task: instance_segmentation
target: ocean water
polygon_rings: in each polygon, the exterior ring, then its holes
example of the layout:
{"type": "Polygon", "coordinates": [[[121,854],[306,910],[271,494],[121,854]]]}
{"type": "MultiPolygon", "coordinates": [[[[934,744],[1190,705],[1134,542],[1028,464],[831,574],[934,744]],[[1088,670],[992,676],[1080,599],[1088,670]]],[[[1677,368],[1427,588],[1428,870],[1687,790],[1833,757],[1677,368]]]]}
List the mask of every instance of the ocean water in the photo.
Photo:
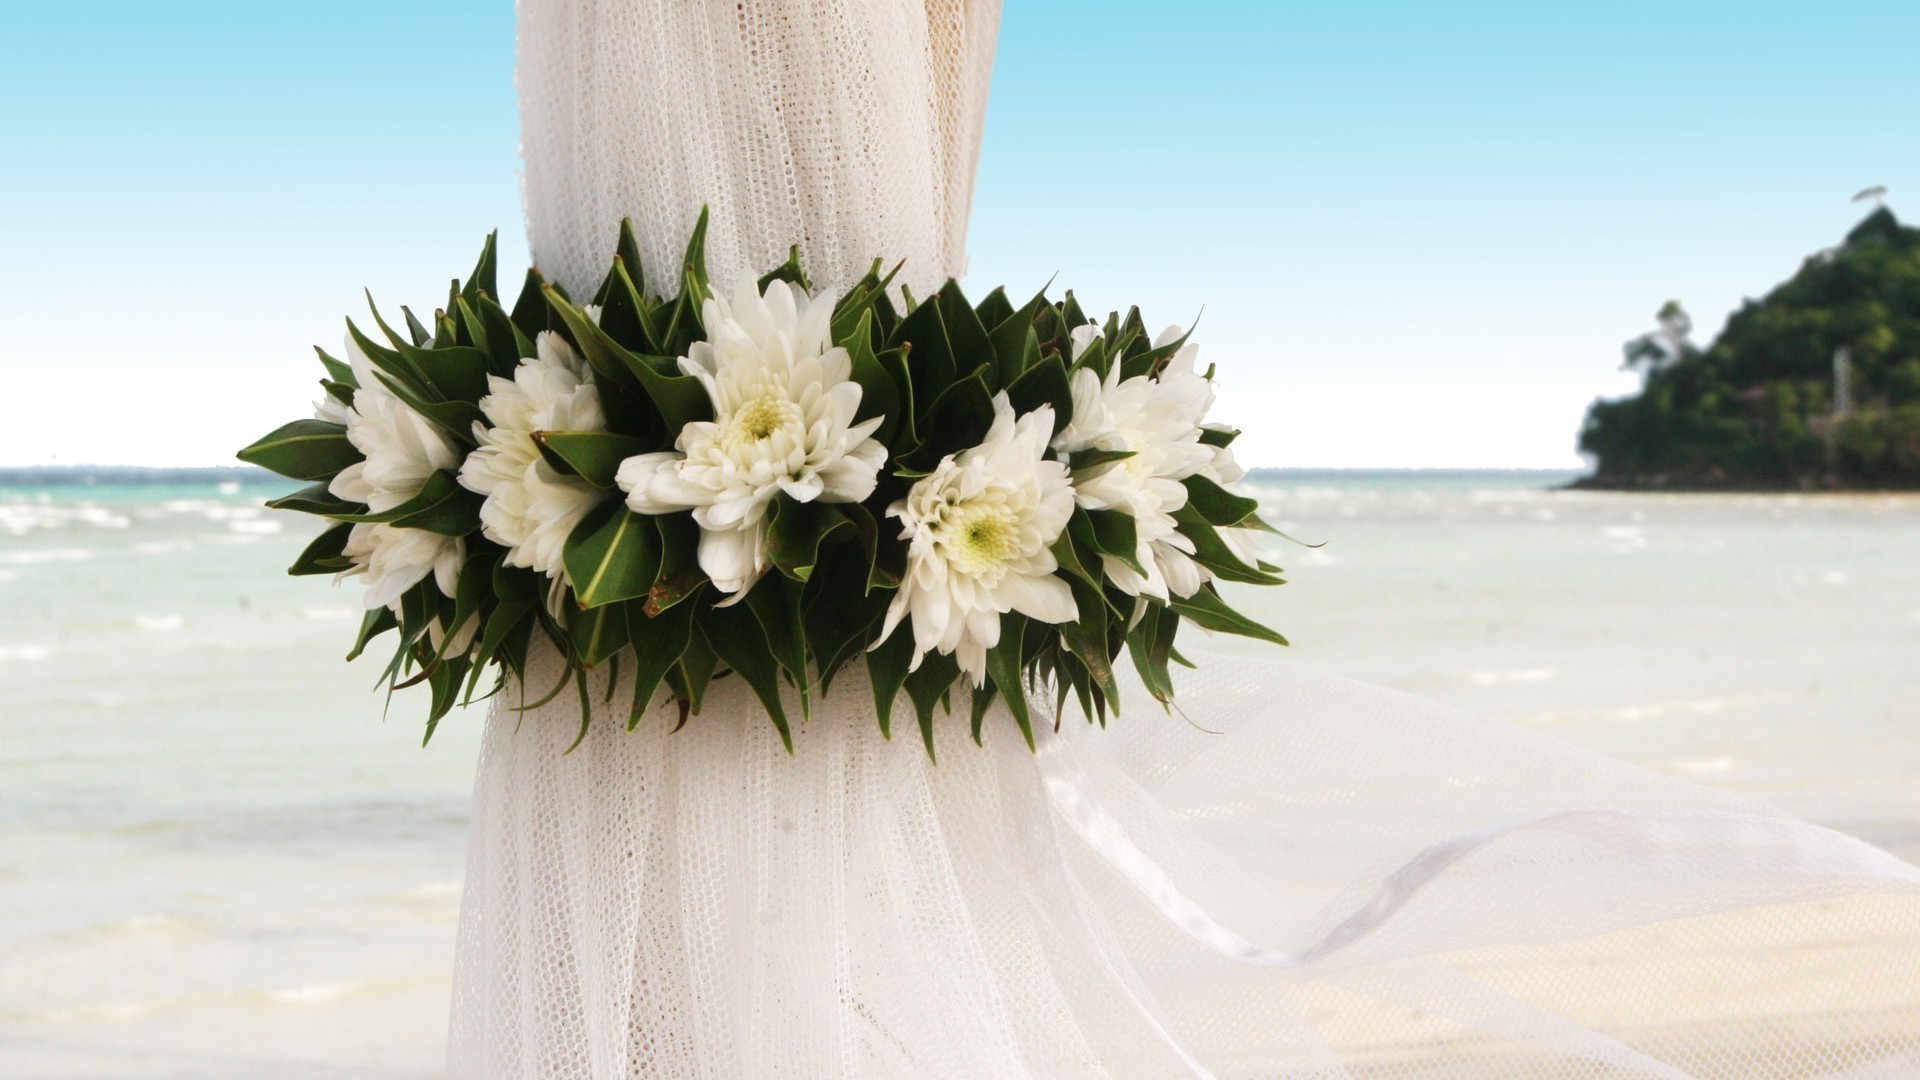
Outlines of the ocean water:
{"type": "MultiPolygon", "coordinates": [[[[315,530],[310,521],[261,508],[280,483],[0,488],[0,1077],[406,1077],[438,1075],[468,803],[481,715],[455,713],[423,750],[418,698],[375,694],[379,660],[340,663],[358,618],[355,591],[282,571],[315,530]]],[[[1671,496],[1553,491],[1570,473],[1277,473],[1250,479],[1271,521],[1312,546],[1276,546],[1288,586],[1238,592],[1237,601],[1290,636],[1293,659],[1506,718],[1698,782],[1760,795],[1916,859],[1920,842],[1920,496],[1671,496]]],[[[1216,638],[1211,648],[1254,653],[1265,647],[1216,638]]]]}

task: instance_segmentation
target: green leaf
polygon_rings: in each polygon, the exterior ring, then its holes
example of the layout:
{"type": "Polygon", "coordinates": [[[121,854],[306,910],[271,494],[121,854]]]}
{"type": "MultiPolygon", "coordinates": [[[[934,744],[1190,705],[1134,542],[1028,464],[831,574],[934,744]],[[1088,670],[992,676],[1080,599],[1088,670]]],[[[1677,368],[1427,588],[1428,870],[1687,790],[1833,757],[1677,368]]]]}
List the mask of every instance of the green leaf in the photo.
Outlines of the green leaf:
{"type": "MultiPolygon", "coordinates": [[[[375,307],[373,314],[377,324],[393,343],[395,349],[420,380],[421,397],[430,401],[458,401],[475,403],[489,392],[488,375],[491,370],[491,361],[487,354],[469,345],[458,345],[437,339],[433,347],[423,348],[398,335],[385,322],[375,307]]],[[[374,301],[368,296],[370,308],[374,301]]]]}
{"type": "Polygon", "coordinates": [[[477,262],[466,283],[461,295],[470,300],[481,291],[493,295],[498,292],[496,280],[497,252],[497,229],[488,234],[477,262]]]}
{"type": "Polygon", "coordinates": [[[935,706],[949,700],[949,695],[960,675],[957,661],[950,655],[931,652],[924,655],[918,669],[908,673],[904,685],[909,698],[913,703],[919,727],[930,759],[934,757],[933,715],[935,706]]]}
{"type": "MultiPolygon", "coordinates": [[[[904,683],[913,656],[914,642],[910,625],[903,621],[890,635],[867,652],[867,665],[873,693],[877,720],[883,737],[890,738],[892,706],[904,683]]],[[[934,753],[930,740],[928,746],[929,757],[934,753]]]]}
{"type": "Polygon", "coordinates": [[[1206,521],[1194,507],[1186,504],[1173,514],[1179,532],[1194,544],[1193,557],[1217,577],[1225,580],[1262,585],[1282,585],[1284,580],[1242,561],[1219,537],[1215,527],[1206,521]]]}
{"type": "Polygon", "coordinates": [[[332,575],[350,568],[352,563],[341,554],[352,529],[351,524],[338,524],[325,530],[306,546],[290,567],[288,573],[292,576],[332,575]]]}
{"type": "Polygon", "coordinates": [[[629,636],[635,656],[635,669],[632,674],[632,704],[628,726],[630,731],[636,727],[668,672],[678,664],[693,633],[693,605],[680,606],[658,617],[649,617],[639,605],[626,605],[629,636]]]}
{"type": "Polygon", "coordinates": [[[509,317],[516,328],[530,341],[536,339],[539,333],[557,327],[546,293],[547,282],[537,269],[529,268],[520,293],[511,310],[509,317]]]}
{"type": "Polygon", "coordinates": [[[695,307],[703,303],[709,292],[709,285],[705,260],[705,240],[709,222],[709,210],[704,204],[690,237],[683,259],[681,277],[686,283],[685,290],[690,294],[695,307]]]}
{"type": "Polygon", "coordinates": [[[763,295],[769,284],[776,280],[784,281],[811,293],[811,285],[801,265],[799,247],[795,245],[790,247],[788,258],[784,263],[758,278],[755,286],[763,295]]]}
{"type": "MultiPolygon", "coordinates": [[[[475,654],[477,660],[475,672],[476,676],[481,666],[493,661],[516,631],[524,627],[531,627],[536,602],[523,599],[514,599],[498,602],[486,618],[475,654]]],[[[473,681],[469,681],[468,694],[472,693],[473,681]]]]}
{"type": "Polygon", "coordinates": [[[1010,302],[1006,296],[1004,288],[996,288],[975,307],[975,315],[984,326],[997,328],[1016,314],[1010,302]]]}
{"type": "Polygon", "coordinates": [[[889,447],[918,446],[921,427],[917,419],[917,400],[908,365],[908,348],[889,348],[877,354],[875,359],[897,389],[894,410],[890,415],[896,422],[885,442],[889,447]]]}
{"type": "Polygon", "coordinates": [[[618,603],[609,603],[572,612],[569,616],[569,634],[573,645],[575,660],[584,667],[591,668],[603,663],[629,644],[626,605],[618,603]]]}
{"type": "Polygon", "coordinates": [[[638,439],[606,431],[535,431],[532,435],[533,440],[548,462],[561,472],[576,476],[599,488],[614,489],[617,471],[626,458],[645,452],[648,444],[638,439]]]}
{"type": "Polygon", "coordinates": [[[852,544],[834,549],[833,558],[823,559],[806,585],[803,603],[805,628],[809,647],[814,659],[820,691],[824,696],[836,671],[870,640],[870,632],[886,607],[877,597],[869,598],[864,587],[872,560],[852,544]]]}
{"type": "Polygon", "coordinates": [[[701,629],[713,652],[747,683],[766,709],[789,754],[793,749],[791,730],[781,700],[777,668],[766,639],[754,615],[740,606],[708,609],[701,629]]]}
{"type": "Polygon", "coordinates": [[[1207,585],[1190,597],[1171,599],[1169,606],[1188,620],[1206,629],[1258,639],[1285,646],[1289,642],[1278,633],[1228,607],[1212,586],[1207,585]]]}
{"type": "Polygon", "coordinates": [[[872,314],[868,312],[863,314],[854,331],[841,341],[851,360],[852,379],[860,385],[862,393],[860,406],[855,415],[856,423],[877,416],[884,418],[873,437],[885,445],[890,445],[894,432],[899,426],[901,410],[900,388],[881,364],[872,348],[872,314]]]}
{"type": "Polygon", "coordinates": [[[994,417],[993,394],[988,389],[983,368],[952,384],[930,407],[922,425],[923,440],[918,447],[898,459],[897,468],[924,473],[933,470],[945,456],[978,445],[985,437],[994,417]]]}
{"type": "Polygon", "coordinates": [[[327,480],[347,466],[362,460],[361,453],[348,441],[345,426],[309,419],[293,421],[279,428],[238,452],[237,457],[244,462],[264,468],[288,478],[305,481],[327,480]]]}
{"type": "Polygon", "coordinates": [[[620,359],[662,416],[669,434],[675,435],[689,423],[710,420],[713,416],[711,399],[702,383],[693,376],[680,373],[677,361],[671,357],[636,354],[622,351],[620,359]]]}
{"type": "Polygon", "coordinates": [[[612,339],[579,308],[563,297],[555,286],[547,285],[544,292],[551,309],[565,327],[596,377],[603,395],[616,394],[635,383],[635,379],[627,360],[632,354],[612,339]]]}
{"type": "MultiPolygon", "coordinates": [[[[714,673],[718,658],[703,632],[693,634],[677,668],[668,673],[668,681],[687,703],[692,713],[699,714],[704,693],[714,673]]],[[[694,620],[697,627],[701,625],[702,616],[698,613],[712,609],[703,607],[695,610],[694,620]]]]}
{"type": "Polygon", "coordinates": [[[425,326],[421,324],[409,307],[402,305],[401,309],[403,313],[412,343],[417,346],[424,346],[430,342],[432,336],[425,326]]]}
{"type": "Polygon", "coordinates": [[[889,315],[877,321],[876,326],[884,327],[890,317],[891,307],[885,292],[905,262],[898,263],[883,277],[879,272],[882,262],[876,258],[867,274],[841,297],[835,307],[831,325],[831,334],[834,341],[842,342],[868,313],[889,315]]]}
{"type": "Polygon", "coordinates": [[[349,388],[358,388],[358,379],[350,365],[333,357],[324,350],[316,346],[314,350],[328,373],[330,380],[349,388]]]}
{"type": "Polygon", "coordinates": [[[1124,451],[1095,449],[1088,449],[1075,452],[1069,456],[1069,468],[1076,472],[1123,460],[1135,456],[1136,452],[1128,450],[1124,451]]]}
{"type": "Polygon", "coordinates": [[[390,608],[380,607],[365,612],[359,631],[351,648],[345,659],[351,661],[358,658],[372,639],[388,631],[399,627],[399,620],[390,608]]]}
{"type": "Polygon", "coordinates": [[[629,276],[624,258],[616,254],[598,298],[601,308],[598,326],[624,348],[644,353],[658,352],[664,347],[659,336],[660,329],[653,316],[652,306],[646,302],[636,282],[629,276]]]}
{"type": "Polygon", "coordinates": [[[645,609],[646,615],[655,616],[679,604],[697,591],[708,579],[697,563],[697,550],[701,531],[689,512],[653,516],[661,541],[660,566],[648,594],[645,609]]]}
{"type": "Polygon", "coordinates": [[[1060,625],[1061,641],[1072,658],[1076,660],[1091,678],[1102,694],[1117,701],[1118,689],[1112,669],[1107,636],[1110,607],[1100,590],[1092,588],[1077,579],[1069,579],[1079,617],[1073,622],[1060,625]]]}
{"type": "Polygon", "coordinates": [[[1051,406],[1054,412],[1053,434],[1057,435],[1072,420],[1073,404],[1070,383],[1065,365],[1058,355],[1043,358],[1028,368],[1007,387],[1011,403],[1019,413],[1024,414],[1035,410],[1042,406],[1051,406]]]}
{"type": "Polygon", "coordinates": [[[646,294],[644,273],[640,253],[631,217],[624,217],[621,222],[616,248],[616,254],[636,292],[644,298],[646,294]]]}
{"type": "Polygon", "coordinates": [[[799,582],[808,580],[819,560],[821,546],[836,534],[850,534],[856,531],[854,521],[834,505],[817,502],[799,503],[783,493],[777,498],[769,530],[769,555],[775,567],[785,576],[799,582]]]}
{"type": "Polygon", "coordinates": [[[995,360],[995,352],[986,328],[955,280],[949,279],[930,302],[939,308],[941,323],[945,330],[956,373],[968,372],[984,367],[992,370],[995,360]]]}
{"type": "Polygon", "coordinates": [[[987,675],[1004,699],[1030,750],[1036,749],[1022,677],[1022,647],[1027,621],[1025,616],[1011,612],[1001,616],[1001,633],[999,643],[986,653],[987,675]]]}
{"type": "Polygon", "coordinates": [[[1258,500],[1232,494],[1213,481],[1195,474],[1182,481],[1188,492],[1188,505],[1194,507],[1209,524],[1222,527],[1236,526],[1258,512],[1258,500]]]}
{"type": "Polygon", "coordinates": [[[1228,447],[1241,432],[1237,429],[1222,425],[1204,424],[1200,428],[1199,441],[1203,444],[1218,447],[1228,447]]]}
{"type": "Polygon", "coordinates": [[[1124,512],[1109,510],[1092,510],[1086,512],[1086,519],[1090,527],[1093,548],[1102,554],[1117,559],[1144,577],[1148,574],[1138,559],[1138,546],[1136,526],[1133,518],[1124,512]]]}
{"type": "Polygon", "coordinates": [[[413,498],[387,511],[336,515],[342,520],[366,523],[383,523],[401,527],[422,529],[450,536],[464,536],[478,528],[478,510],[484,498],[462,487],[453,473],[439,469],[430,475],[413,498]]]}
{"type": "Polygon", "coordinates": [[[958,371],[952,345],[943,322],[939,304],[923,303],[914,308],[896,327],[888,344],[890,348],[910,349],[907,367],[914,400],[931,403],[953,383],[958,371]]]}
{"type": "Polygon", "coordinates": [[[377,380],[412,410],[437,425],[461,442],[470,444],[474,441],[473,432],[475,424],[483,422],[483,415],[475,403],[462,401],[435,401],[420,396],[404,382],[383,371],[375,370],[374,375],[377,380]]]}
{"type": "Polygon", "coordinates": [[[317,482],[289,494],[269,501],[265,505],[269,508],[292,511],[322,516],[359,513],[366,509],[363,505],[349,502],[332,495],[326,482],[317,482]]]}
{"type": "Polygon", "coordinates": [[[589,512],[572,531],[565,544],[563,560],[579,604],[587,610],[648,594],[660,565],[660,535],[649,517],[632,512],[622,501],[612,498],[589,512]]]}
{"type": "Polygon", "coordinates": [[[766,575],[749,590],[744,602],[759,624],[767,650],[778,665],[784,669],[798,690],[803,722],[810,718],[810,700],[807,660],[808,651],[801,606],[802,585],[777,575],[766,575]]]}
{"type": "Polygon", "coordinates": [[[1168,670],[1173,638],[1179,624],[1179,614],[1158,603],[1151,603],[1148,611],[1128,634],[1127,643],[1136,668],[1146,689],[1163,704],[1171,700],[1174,692],[1168,670]]]}

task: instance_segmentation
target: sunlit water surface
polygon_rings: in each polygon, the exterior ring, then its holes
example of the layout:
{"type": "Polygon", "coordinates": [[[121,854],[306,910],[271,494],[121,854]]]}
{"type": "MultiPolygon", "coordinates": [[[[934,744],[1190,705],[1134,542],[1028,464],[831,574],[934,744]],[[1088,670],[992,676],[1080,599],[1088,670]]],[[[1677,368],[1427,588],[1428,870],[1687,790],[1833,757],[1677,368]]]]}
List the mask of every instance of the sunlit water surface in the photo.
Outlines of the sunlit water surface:
{"type": "MultiPolygon", "coordinates": [[[[259,507],[278,486],[0,488],[0,1017],[0,1076],[436,1076],[441,1053],[469,792],[482,716],[455,714],[422,750],[419,699],[403,692],[383,720],[378,660],[340,663],[358,617],[355,590],[282,574],[314,530],[308,521],[259,507]]],[[[1916,858],[1920,837],[1920,496],[1658,496],[1554,491],[1565,473],[1278,473],[1248,481],[1276,526],[1319,547],[1275,546],[1291,583],[1277,590],[1236,590],[1235,601],[1289,635],[1292,659],[1489,713],[1698,782],[1760,795],[1916,858]]],[[[1243,653],[1264,648],[1216,640],[1211,647],[1243,653]]]]}

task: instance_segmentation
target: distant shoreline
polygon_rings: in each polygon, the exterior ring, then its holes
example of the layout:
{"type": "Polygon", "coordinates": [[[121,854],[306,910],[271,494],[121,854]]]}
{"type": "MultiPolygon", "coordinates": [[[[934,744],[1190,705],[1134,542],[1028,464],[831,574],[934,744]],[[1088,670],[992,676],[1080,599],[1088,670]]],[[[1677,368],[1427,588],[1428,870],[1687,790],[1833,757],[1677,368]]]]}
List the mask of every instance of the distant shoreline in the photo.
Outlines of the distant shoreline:
{"type": "Polygon", "coordinates": [[[54,487],[114,485],[183,485],[229,483],[287,486],[298,484],[253,466],[161,467],[78,465],[73,466],[51,466],[0,467],[0,487],[54,487]]]}
{"type": "Polygon", "coordinates": [[[1563,490],[1667,494],[1770,494],[1793,495],[1902,494],[1920,493],[1920,482],[1899,486],[1853,485],[1849,484],[1809,485],[1758,482],[1676,483],[1637,481],[1605,480],[1595,476],[1586,476],[1565,484],[1563,490]]]}

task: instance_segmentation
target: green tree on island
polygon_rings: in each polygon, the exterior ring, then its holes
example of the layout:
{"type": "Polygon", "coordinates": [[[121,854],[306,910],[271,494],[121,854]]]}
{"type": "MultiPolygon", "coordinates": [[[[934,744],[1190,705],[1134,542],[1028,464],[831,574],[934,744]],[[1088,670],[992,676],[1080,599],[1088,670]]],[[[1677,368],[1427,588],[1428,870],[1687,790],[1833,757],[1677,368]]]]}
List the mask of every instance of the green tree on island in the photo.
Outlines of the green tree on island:
{"type": "Polygon", "coordinates": [[[1733,313],[1717,340],[1702,350],[1686,340],[1691,324],[1680,304],[1670,301],[1657,315],[1661,328],[1626,343],[1626,368],[1646,372],[1639,396],[1592,404],[1580,434],[1580,449],[1596,459],[1596,472],[1583,486],[1646,489],[1920,488],[1920,229],[1905,227],[1883,206],[1858,224],[1839,247],[1808,257],[1792,279],[1733,313]]]}

